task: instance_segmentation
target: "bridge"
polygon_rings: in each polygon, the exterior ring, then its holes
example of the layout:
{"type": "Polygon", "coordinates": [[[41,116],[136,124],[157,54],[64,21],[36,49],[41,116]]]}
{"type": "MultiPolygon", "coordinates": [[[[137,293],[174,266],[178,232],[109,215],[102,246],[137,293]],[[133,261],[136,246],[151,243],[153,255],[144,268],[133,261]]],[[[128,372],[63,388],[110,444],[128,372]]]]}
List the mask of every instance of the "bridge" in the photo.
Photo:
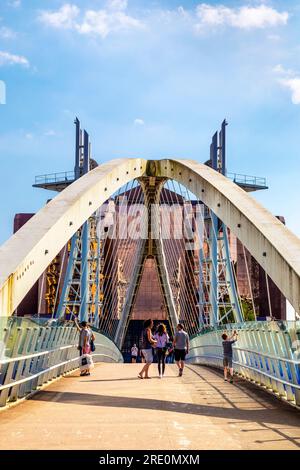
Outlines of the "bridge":
{"type": "MultiPolygon", "coordinates": [[[[300,364],[300,240],[278,219],[256,201],[249,192],[267,188],[265,179],[228,173],[226,166],[226,121],[212,139],[209,160],[205,163],[175,158],[156,160],[122,158],[98,165],[92,157],[89,136],[76,118],[75,171],[37,177],[34,186],[59,192],[0,248],[0,366],[1,448],[23,448],[168,449],[228,448],[235,449],[299,448],[300,364]],[[184,377],[178,378],[176,365],[170,364],[163,380],[156,379],[156,365],[152,365],[153,380],[144,382],[137,378],[139,364],[126,364],[126,349],[139,334],[131,326],[139,311],[139,296],[150,268],[155,270],[161,298],[161,315],[172,337],[179,321],[190,335],[190,348],[184,377]],[[96,366],[91,377],[78,377],[78,334],[74,322],[75,318],[89,323],[94,332],[96,349],[92,356],[96,366]],[[238,331],[238,341],[234,347],[235,382],[231,385],[222,380],[222,334],[238,331]],[[254,260],[264,278],[266,312],[258,311],[252,286],[249,258],[254,260]],[[250,297],[246,298],[240,293],[233,247],[234,241],[241,247],[250,297]],[[272,285],[296,313],[292,321],[275,318],[272,285]],[[34,287],[38,288],[39,310],[20,315],[21,305],[34,287]],[[58,420],[62,430],[59,434],[55,431],[58,420]]],[[[150,304],[143,309],[151,316],[150,304]]]]}

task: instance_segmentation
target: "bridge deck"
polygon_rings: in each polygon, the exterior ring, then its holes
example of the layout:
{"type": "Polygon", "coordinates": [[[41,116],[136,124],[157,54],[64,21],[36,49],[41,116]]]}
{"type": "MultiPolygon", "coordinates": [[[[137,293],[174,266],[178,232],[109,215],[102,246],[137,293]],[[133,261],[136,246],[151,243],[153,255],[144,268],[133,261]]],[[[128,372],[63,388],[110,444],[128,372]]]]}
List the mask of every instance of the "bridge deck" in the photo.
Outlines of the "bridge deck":
{"type": "MultiPolygon", "coordinates": [[[[219,372],[196,366],[189,366],[183,378],[178,378],[175,366],[167,366],[166,377],[162,380],[155,378],[141,381],[136,377],[141,365],[101,364],[95,367],[92,376],[79,378],[77,372],[54,383],[19,406],[0,412],[0,449],[150,449],[300,449],[300,413],[247,383],[237,380],[233,386],[224,382],[219,372]]],[[[152,374],[156,376],[156,365],[152,365],[152,374]]]]}

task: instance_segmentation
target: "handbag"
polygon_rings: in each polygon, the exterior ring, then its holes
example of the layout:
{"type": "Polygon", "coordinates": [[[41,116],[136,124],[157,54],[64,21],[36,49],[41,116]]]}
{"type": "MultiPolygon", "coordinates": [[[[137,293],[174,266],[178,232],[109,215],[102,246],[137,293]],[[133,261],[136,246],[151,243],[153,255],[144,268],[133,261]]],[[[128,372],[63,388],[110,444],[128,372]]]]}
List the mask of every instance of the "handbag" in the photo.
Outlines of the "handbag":
{"type": "Polygon", "coordinates": [[[87,366],[88,362],[87,356],[85,355],[83,356],[81,356],[80,361],[80,367],[86,368],[85,367],[87,366]]]}
{"type": "Polygon", "coordinates": [[[90,340],[90,346],[91,352],[94,352],[96,349],[95,345],[93,340],[90,340]]]}
{"type": "Polygon", "coordinates": [[[93,357],[88,354],[84,354],[84,355],[80,357],[80,359],[79,366],[81,370],[84,370],[94,368],[94,363],[92,358],[93,357]]]}

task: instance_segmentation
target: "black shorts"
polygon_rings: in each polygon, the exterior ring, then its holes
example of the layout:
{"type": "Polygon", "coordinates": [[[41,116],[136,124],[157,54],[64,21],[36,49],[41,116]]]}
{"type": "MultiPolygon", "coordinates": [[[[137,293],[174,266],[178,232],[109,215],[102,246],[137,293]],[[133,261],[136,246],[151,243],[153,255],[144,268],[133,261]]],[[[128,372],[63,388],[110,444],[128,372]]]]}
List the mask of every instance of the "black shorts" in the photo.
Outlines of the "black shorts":
{"type": "Polygon", "coordinates": [[[175,350],[175,360],[176,362],[180,361],[184,361],[186,356],[186,350],[176,349],[175,350]]]}
{"type": "Polygon", "coordinates": [[[228,356],[224,356],[223,361],[223,363],[224,367],[228,368],[232,368],[233,366],[232,357],[228,356]]]}

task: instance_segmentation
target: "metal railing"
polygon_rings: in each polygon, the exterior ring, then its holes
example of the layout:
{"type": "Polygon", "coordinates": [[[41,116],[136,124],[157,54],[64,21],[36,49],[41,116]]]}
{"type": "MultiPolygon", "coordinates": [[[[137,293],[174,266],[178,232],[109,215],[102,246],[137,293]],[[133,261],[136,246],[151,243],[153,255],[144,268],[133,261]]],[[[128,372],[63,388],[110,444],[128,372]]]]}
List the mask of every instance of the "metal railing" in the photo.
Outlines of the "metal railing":
{"type": "Polygon", "coordinates": [[[270,392],[291,404],[300,406],[300,322],[272,322],[249,322],[242,324],[232,324],[203,331],[191,339],[191,347],[187,362],[223,368],[222,340],[221,336],[224,331],[229,331],[229,335],[235,329],[238,333],[238,340],[233,349],[233,360],[235,372],[244,378],[261,386],[270,392]]]}
{"type": "Polygon", "coordinates": [[[65,183],[73,182],[75,179],[75,175],[74,171],[67,171],[69,172],[51,173],[52,174],[39,175],[35,177],[35,183],[36,185],[47,184],[51,184],[62,183],[67,182],[65,183]]]}
{"type": "MultiPolygon", "coordinates": [[[[70,324],[58,326],[43,326],[26,319],[8,319],[5,326],[0,327],[0,407],[24,397],[36,390],[43,385],[79,367],[78,336],[77,328],[70,324]]],[[[95,362],[124,362],[120,351],[110,339],[100,333],[94,332],[96,349],[93,356],[95,362]]]]}
{"type": "Polygon", "coordinates": [[[227,171],[226,176],[234,182],[238,184],[241,184],[249,186],[253,186],[266,187],[267,183],[265,177],[260,177],[241,174],[228,172],[227,171]]]}
{"type": "MultiPolygon", "coordinates": [[[[74,171],[66,171],[68,172],[49,173],[51,174],[37,175],[35,178],[35,185],[48,184],[57,184],[66,182],[67,183],[75,181],[75,175],[74,171]]],[[[266,187],[267,182],[265,177],[260,177],[242,174],[227,172],[226,176],[234,182],[238,184],[241,184],[249,186],[253,186],[266,187]]]]}

